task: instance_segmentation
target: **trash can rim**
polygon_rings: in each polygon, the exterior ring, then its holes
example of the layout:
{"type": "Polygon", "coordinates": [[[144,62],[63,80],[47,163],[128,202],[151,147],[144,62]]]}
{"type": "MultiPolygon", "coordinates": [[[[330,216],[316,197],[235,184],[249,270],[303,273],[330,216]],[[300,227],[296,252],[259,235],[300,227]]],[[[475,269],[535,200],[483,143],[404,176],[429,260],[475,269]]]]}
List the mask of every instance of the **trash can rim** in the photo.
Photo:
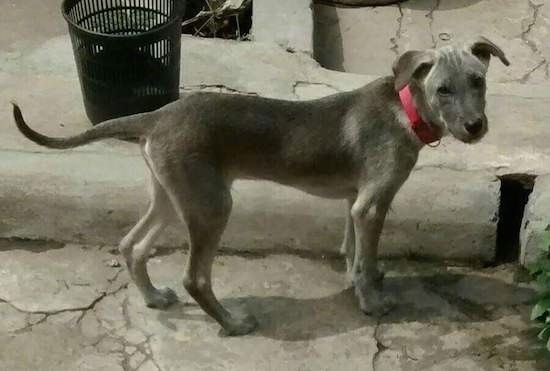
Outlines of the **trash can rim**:
{"type": "Polygon", "coordinates": [[[159,27],[155,27],[149,30],[132,35],[126,35],[110,34],[99,32],[93,31],[79,25],[72,20],[68,15],[66,9],[67,2],[75,0],[63,0],[61,7],[61,11],[64,18],[71,26],[79,30],[80,32],[99,37],[117,39],[115,38],[126,39],[131,39],[140,38],[148,35],[160,33],[163,30],[172,26],[174,22],[181,18],[183,15],[184,5],[183,7],[184,0],[175,0],[176,6],[175,11],[168,20],[159,27]]]}

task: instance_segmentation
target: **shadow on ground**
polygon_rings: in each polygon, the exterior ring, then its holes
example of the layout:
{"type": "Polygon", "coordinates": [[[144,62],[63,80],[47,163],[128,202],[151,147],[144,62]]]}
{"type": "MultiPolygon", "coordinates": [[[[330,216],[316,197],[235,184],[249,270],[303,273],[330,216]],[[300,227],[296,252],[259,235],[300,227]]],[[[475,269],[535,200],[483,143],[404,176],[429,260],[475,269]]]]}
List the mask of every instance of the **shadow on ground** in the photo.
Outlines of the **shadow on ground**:
{"type": "Polygon", "coordinates": [[[458,9],[463,8],[474,5],[482,1],[483,0],[419,0],[410,0],[402,3],[401,6],[404,9],[420,10],[429,12],[433,10],[440,11],[444,11],[458,9]]]}
{"type": "Polygon", "coordinates": [[[51,250],[57,249],[61,249],[65,247],[64,243],[49,241],[34,240],[18,239],[0,239],[0,252],[6,251],[19,250],[28,252],[39,253],[51,250]]]}
{"type": "MultiPolygon", "coordinates": [[[[502,316],[512,313],[517,313],[516,306],[531,303],[536,292],[532,289],[506,283],[490,277],[455,274],[435,274],[422,276],[406,276],[386,278],[384,290],[395,299],[397,304],[391,312],[381,318],[379,323],[384,324],[412,322],[431,323],[439,321],[472,323],[497,320],[502,316]]],[[[352,287],[327,297],[300,299],[280,296],[262,297],[254,296],[226,299],[221,302],[228,308],[246,307],[260,321],[260,327],[252,336],[261,336],[284,341],[301,341],[333,336],[377,324],[377,319],[364,314],[359,310],[352,287]]],[[[158,314],[160,322],[173,329],[169,319],[212,321],[209,317],[203,314],[189,314],[190,309],[196,313],[196,304],[180,303],[169,310],[158,314]]]]}
{"type": "MultiPolygon", "coordinates": [[[[483,0],[409,0],[407,1],[402,1],[401,6],[402,8],[420,10],[432,11],[433,9],[442,10],[450,10],[468,7],[483,0]]],[[[314,4],[327,5],[337,8],[356,8],[359,6],[350,6],[339,4],[335,4],[330,0],[314,0],[314,4]]],[[[397,6],[396,4],[390,6],[397,6]]]]}

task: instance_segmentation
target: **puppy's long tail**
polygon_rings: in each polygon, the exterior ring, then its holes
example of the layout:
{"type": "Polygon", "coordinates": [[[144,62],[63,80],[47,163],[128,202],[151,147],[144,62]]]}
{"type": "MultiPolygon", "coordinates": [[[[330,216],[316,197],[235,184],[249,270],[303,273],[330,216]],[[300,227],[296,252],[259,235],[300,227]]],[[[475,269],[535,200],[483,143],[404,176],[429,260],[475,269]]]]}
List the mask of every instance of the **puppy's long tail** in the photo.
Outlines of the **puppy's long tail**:
{"type": "Polygon", "coordinates": [[[28,139],[42,146],[55,149],[65,149],[77,147],[107,138],[130,139],[144,137],[154,127],[155,123],[153,116],[155,112],[129,116],[113,119],[103,122],[84,132],[73,136],[64,138],[50,137],[39,133],[28,126],[24,119],[21,111],[18,105],[13,101],[13,116],[18,129],[28,139]]]}

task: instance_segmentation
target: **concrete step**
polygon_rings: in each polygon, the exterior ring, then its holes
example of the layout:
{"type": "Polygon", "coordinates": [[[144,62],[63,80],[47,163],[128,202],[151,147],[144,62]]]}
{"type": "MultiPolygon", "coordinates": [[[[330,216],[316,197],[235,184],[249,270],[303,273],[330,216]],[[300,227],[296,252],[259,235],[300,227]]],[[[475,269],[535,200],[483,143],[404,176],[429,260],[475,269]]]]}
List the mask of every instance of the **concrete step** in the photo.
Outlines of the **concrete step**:
{"type": "Polygon", "coordinates": [[[549,252],[550,246],[550,176],[536,177],[533,189],[525,208],[524,216],[522,221],[520,238],[521,242],[521,249],[520,262],[525,265],[532,263],[541,255],[549,252]]]}
{"type": "MultiPolygon", "coordinates": [[[[0,237],[116,245],[123,236],[136,222],[147,206],[148,173],[140,156],[116,156],[106,153],[80,152],[37,154],[23,152],[3,151],[0,157],[0,173],[4,175],[0,193],[0,213],[5,216],[0,220],[0,237]]],[[[415,172],[396,198],[384,231],[381,254],[385,256],[412,256],[479,262],[491,262],[495,254],[499,185],[493,176],[485,172],[466,172],[435,168],[425,168],[415,172]]],[[[222,241],[223,249],[245,252],[301,251],[315,255],[335,255],[343,236],[345,210],[343,202],[320,199],[289,188],[266,182],[239,181],[233,186],[234,207],[230,222],[222,241]]],[[[182,246],[186,236],[186,228],[176,222],[159,241],[160,246],[182,246]]]]}

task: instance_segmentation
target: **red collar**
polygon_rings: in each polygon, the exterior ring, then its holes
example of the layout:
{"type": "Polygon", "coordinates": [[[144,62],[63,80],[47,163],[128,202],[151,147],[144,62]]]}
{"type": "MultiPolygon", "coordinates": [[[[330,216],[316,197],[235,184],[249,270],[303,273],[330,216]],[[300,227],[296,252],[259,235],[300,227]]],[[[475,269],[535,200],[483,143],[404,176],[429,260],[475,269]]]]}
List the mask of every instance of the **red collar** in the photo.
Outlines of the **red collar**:
{"type": "Polygon", "coordinates": [[[423,121],[415,107],[409,85],[407,85],[399,91],[400,101],[407,116],[412,130],[416,133],[417,137],[425,144],[430,144],[439,141],[441,138],[440,130],[431,126],[423,121]]]}

